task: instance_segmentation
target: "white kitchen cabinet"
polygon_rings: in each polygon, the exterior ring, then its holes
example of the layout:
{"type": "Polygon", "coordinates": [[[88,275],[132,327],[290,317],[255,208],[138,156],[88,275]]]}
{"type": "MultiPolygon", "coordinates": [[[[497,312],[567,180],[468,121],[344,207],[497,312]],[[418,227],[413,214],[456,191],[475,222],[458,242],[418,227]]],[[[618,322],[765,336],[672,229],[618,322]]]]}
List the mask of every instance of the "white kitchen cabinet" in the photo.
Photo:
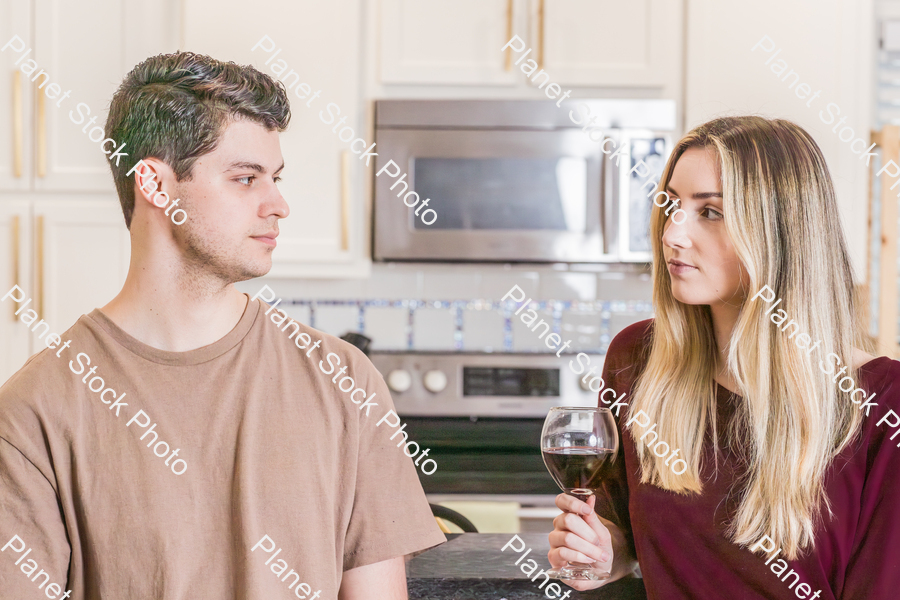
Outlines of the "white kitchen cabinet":
{"type": "Polygon", "coordinates": [[[359,155],[350,152],[351,139],[362,138],[368,148],[374,141],[361,99],[360,84],[361,29],[361,0],[333,0],[328,2],[279,0],[267,3],[267,11],[280,17],[266,22],[265,27],[247,28],[244,2],[236,0],[213,3],[209,0],[185,0],[184,49],[243,64],[250,64],[273,77],[282,78],[288,89],[292,116],[289,129],[280,136],[285,165],[279,188],[290,206],[290,215],[279,222],[280,233],[273,257],[272,277],[366,277],[370,271],[368,240],[369,185],[374,159],[368,167],[359,155]],[[315,98],[301,98],[300,84],[309,85],[315,98]],[[351,127],[355,136],[350,139],[344,127],[351,127]],[[265,35],[267,40],[253,50],[265,35]],[[343,132],[347,142],[337,137],[343,132]],[[347,116],[344,124],[337,122],[347,116]]]}
{"type": "MultiPolygon", "coordinates": [[[[130,242],[118,202],[107,195],[83,196],[76,200],[23,195],[16,197],[4,197],[0,203],[0,238],[6,242],[0,252],[0,280],[3,286],[1,296],[17,284],[32,301],[26,309],[34,309],[40,318],[50,324],[50,333],[62,334],[83,314],[105,304],[119,292],[127,274],[130,255],[130,242]]],[[[0,384],[19,369],[28,357],[44,348],[44,340],[39,338],[15,315],[11,299],[6,299],[0,307],[0,384]]]]}
{"type": "Polygon", "coordinates": [[[550,75],[551,81],[568,86],[676,89],[681,72],[682,0],[634,0],[628,3],[617,0],[466,0],[423,2],[419,0],[381,0],[380,45],[381,49],[380,80],[383,84],[514,85],[527,81],[522,67],[532,61],[541,67],[550,75]],[[524,59],[519,65],[507,64],[507,52],[499,52],[514,33],[524,41],[523,51],[511,54],[511,62],[524,59]]]}
{"type": "Polygon", "coordinates": [[[176,49],[177,21],[172,19],[176,0],[155,3],[151,12],[136,0],[86,0],[75,3],[58,0],[36,0],[32,3],[0,2],[0,37],[3,46],[15,35],[24,40],[25,50],[17,53],[18,41],[0,54],[4,74],[0,78],[0,110],[4,123],[13,123],[13,143],[0,144],[0,190],[81,191],[100,192],[112,190],[112,183],[107,157],[100,149],[110,99],[123,78],[138,61],[155,54],[176,49]],[[140,21],[141,27],[129,26],[134,21],[140,21]],[[88,31],[98,32],[93,36],[85,36],[88,31]]]}
{"type": "Polygon", "coordinates": [[[674,75],[681,72],[682,14],[682,0],[553,0],[543,0],[543,18],[539,13],[535,19],[535,54],[543,50],[543,67],[557,83],[570,86],[666,87],[674,75]],[[543,36],[537,31],[543,24],[543,36]]]}
{"type": "Polygon", "coordinates": [[[527,40],[526,0],[464,0],[424,2],[420,0],[381,0],[381,81],[392,84],[474,84],[515,85],[518,78],[514,68],[508,60],[509,51],[501,52],[501,48],[516,34],[527,40]]]}
{"type": "MultiPolygon", "coordinates": [[[[109,191],[112,184],[107,158],[100,149],[109,101],[124,76],[133,65],[126,65],[124,56],[125,38],[131,34],[123,19],[125,3],[121,0],[90,0],[86,2],[73,3],[62,0],[35,0],[36,17],[34,24],[34,50],[31,55],[39,66],[32,79],[43,69],[51,76],[42,90],[33,89],[35,118],[34,137],[34,188],[43,191],[109,191]],[[48,98],[45,92],[51,84],[57,84],[61,90],[55,99],[48,98]],[[94,37],[91,43],[85,43],[85,32],[92,30],[102,34],[94,37]],[[67,91],[71,96],[62,98],[67,91]]],[[[32,85],[34,89],[46,80],[42,74],[32,85]]]]}
{"type": "Polygon", "coordinates": [[[31,13],[26,2],[0,2],[0,47],[10,45],[0,53],[0,129],[3,133],[0,145],[0,191],[20,191],[30,189],[32,168],[31,155],[32,132],[30,126],[32,116],[31,109],[31,88],[29,79],[20,72],[16,63],[32,44],[31,23],[31,13]],[[22,52],[15,51],[24,45],[22,52]],[[21,45],[14,35],[22,41],[21,45]]]}
{"type": "MultiPolygon", "coordinates": [[[[30,201],[26,195],[5,197],[0,203],[0,262],[0,297],[4,296],[17,285],[26,293],[25,298],[34,298],[31,294],[33,286],[32,272],[29,267],[31,259],[31,230],[30,201]]],[[[14,313],[19,307],[10,297],[0,303],[0,385],[22,365],[31,353],[30,332],[14,313]]]]}
{"type": "Polygon", "coordinates": [[[38,199],[34,203],[35,254],[34,259],[35,286],[41,307],[40,316],[60,330],[66,330],[83,314],[105,304],[119,292],[125,280],[130,258],[130,241],[119,203],[106,195],[85,196],[77,200],[38,199]]]}

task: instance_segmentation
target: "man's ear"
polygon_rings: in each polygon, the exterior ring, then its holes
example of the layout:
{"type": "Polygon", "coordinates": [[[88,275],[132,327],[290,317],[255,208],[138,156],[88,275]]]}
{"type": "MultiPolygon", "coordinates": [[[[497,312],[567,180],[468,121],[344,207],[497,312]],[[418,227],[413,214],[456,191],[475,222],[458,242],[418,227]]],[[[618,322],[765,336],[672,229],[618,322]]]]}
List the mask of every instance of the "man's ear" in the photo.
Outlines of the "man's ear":
{"type": "Polygon", "coordinates": [[[173,170],[165,163],[157,158],[148,157],[141,160],[134,172],[135,184],[135,204],[141,201],[153,204],[156,208],[165,208],[171,198],[169,192],[173,192],[175,179],[173,170]]]}

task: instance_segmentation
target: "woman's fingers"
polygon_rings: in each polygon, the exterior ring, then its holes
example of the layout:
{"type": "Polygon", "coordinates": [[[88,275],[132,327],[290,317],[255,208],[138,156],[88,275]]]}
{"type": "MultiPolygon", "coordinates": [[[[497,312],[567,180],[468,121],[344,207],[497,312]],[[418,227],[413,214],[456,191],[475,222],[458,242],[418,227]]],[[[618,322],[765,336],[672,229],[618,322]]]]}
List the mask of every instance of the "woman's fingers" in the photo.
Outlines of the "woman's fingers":
{"type": "Polygon", "coordinates": [[[553,531],[549,537],[551,548],[548,556],[554,566],[569,561],[587,563],[592,563],[604,560],[604,550],[571,532],[561,531],[553,531]],[[555,556],[559,559],[554,561],[555,556]]]}
{"type": "MultiPolygon", "coordinates": [[[[606,528],[593,513],[593,506],[596,499],[590,498],[588,504],[575,499],[580,504],[591,511],[591,515],[586,518],[568,511],[554,518],[554,530],[549,536],[552,551],[547,555],[552,561],[557,560],[561,565],[565,560],[590,563],[611,561],[613,554],[610,535],[606,528]]],[[[561,507],[565,506],[577,510],[581,508],[578,504],[570,503],[558,497],[557,505],[561,507]]]]}
{"type": "Polygon", "coordinates": [[[589,500],[589,506],[591,510],[590,515],[584,518],[585,524],[591,528],[592,532],[596,534],[599,539],[596,543],[602,548],[608,548],[612,554],[612,544],[610,532],[601,521],[593,509],[596,503],[596,497],[592,496],[589,500]]]}
{"type": "MultiPolygon", "coordinates": [[[[594,529],[591,525],[586,522],[584,518],[579,515],[571,513],[563,513],[554,519],[555,532],[570,532],[596,547],[602,545],[602,538],[594,529]]],[[[564,543],[559,545],[565,545],[564,543]]]]}
{"type": "MultiPolygon", "coordinates": [[[[554,519],[554,531],[549,534],[551,548],[547,557],[554,568],[560,568],[568,562],[593,564],[597,568],[611,568],[613,553],[610,534],[593,510],[596,500],[593,496],[589,498],[587,503],[568,495],[562,494],[556,498],[556,506],[565,512],[554,519]]],[[[564,580],[565,584],[579,591],[592,589],[602,586],[605,582],[570,580],[564,580]]]]}
{"type": "Polygon", "coordinates": [[[559,494],[556,498],[555,502],[557,507],[562,511],[585,515],[585,516],[590,515],[593,511],[592,504],[590,505],[568,494],[559,494]]]}

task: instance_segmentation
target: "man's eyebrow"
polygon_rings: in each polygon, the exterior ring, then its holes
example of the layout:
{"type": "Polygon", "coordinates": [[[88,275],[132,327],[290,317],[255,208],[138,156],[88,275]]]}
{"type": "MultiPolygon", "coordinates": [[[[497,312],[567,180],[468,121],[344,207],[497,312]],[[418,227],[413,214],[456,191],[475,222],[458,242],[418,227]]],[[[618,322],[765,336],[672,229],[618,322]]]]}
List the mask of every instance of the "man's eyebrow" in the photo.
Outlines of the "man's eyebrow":
{"type": "MultiPolygon", "coordinates": [[[[691,198],[698,200],[703,200],[711,198],[723,198],[722,192],[699,192],[691,195],[691,198]]],[[[681,197],[674,189],[667,185],[666,191],[671,194],[676,196],[681,197]]]]}
{"type": "MultiPolygon", "coordinates": [[[[244,161],[234,162],[227,167],[226,172],[237,170],[244,170],[246,169],[253,170],[260,173],[266,173],[266,168],[257,163],[248,162],[244,161]]],[[[280,167],[275,172],[276,174],[284,168],[284,163],[282,163],[280,167]]]]}

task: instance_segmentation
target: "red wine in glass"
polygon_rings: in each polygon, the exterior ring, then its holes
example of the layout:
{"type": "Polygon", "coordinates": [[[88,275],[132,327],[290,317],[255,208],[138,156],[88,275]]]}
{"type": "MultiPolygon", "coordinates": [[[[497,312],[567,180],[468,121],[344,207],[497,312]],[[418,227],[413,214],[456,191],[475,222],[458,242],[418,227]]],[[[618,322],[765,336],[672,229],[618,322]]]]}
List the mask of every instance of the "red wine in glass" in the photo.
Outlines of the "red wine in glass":
{"type": "MultiPolygon", "coordinates": [[[[618,451],[619,441],[615,422],[609,409],[599,408],[553,407],[544,421],[541,439],[542,456],[546,467],[557,485],[566,493],[587,502],[608,476],[618,451]]],[[[610,578],[609,570],[597,563],[591,564],[568,562],[563,567],[549,571],[550,577],[566,580],[585,580],[602,581],[610,578]]]]}
{"type": "Polygon", "coordinates": [[[615,451],[610,448],[574,447],[546,448],[542,450],[543,460],[552,477],[559,487],[569,494],[577,497],[585,502],[595,489],[599,489],[615,459],[615,451]]]}

